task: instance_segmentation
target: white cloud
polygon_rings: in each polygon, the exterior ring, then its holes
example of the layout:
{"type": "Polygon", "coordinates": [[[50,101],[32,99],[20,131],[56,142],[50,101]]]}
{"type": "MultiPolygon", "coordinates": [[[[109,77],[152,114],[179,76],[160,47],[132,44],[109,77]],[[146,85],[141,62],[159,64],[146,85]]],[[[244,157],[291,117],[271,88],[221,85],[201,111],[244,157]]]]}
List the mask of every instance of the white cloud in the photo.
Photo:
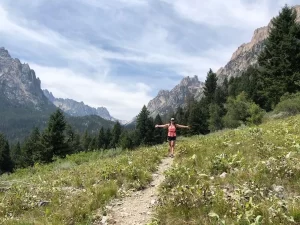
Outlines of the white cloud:
{"type": "Polygon", "coordinates": [[[127,84],[121,85],[104,80],[95,80],[87,77],[83,74],[75,73],[68,69],[60,69],[52,67],[46,67],[35,64],[31,62],[30,64],[32,69],[35,70],[42,81],[42,88],[47,89],[54,93],[55,97],[68,98],[74,99],[78,101],[83,101],[84,103],[94,107],[105,106],[110,111],[111,115],[119,119],[129,120],[133,118],[143,105],[151,99],[151,96],[147,95],[151,88],[147,85],[142,83],[138,83],[133,85],[127,84]]]}
{"type": "Polygon", "coordinates": [[[178,14],[184,18],[200,24],[205,24],[209,26],[218,27],[226,26],[239,28],[244,30],[257,28],[263,25],[267,25],[269,21],[280,8],[284,6],[285,3],[292,4],[296,2],[292,0],[279,1],[269,0],[258,0],[252,1],[234,0],[226,1],[214,0],[210,0],[205,2],[197,0],[160,0],[168,3],[172,5],[174,9],[178,14]]]}
{"type": "MultiPolygon", "coordinates": [[[[237,0],[224,1],[216,0],[211,0],[204,3],[198,0],[159,0],[169,3],[176,13],[170,17],[166,12],[170,9],[158,8],[151,8],[154,1],[150,0],[78,0],[73,3],[79,2],[90,7],[98,7],[105,10],[105,18],[97,14],[84,16],[88,11],[73,15],[70,19],[84,20],[84,27],[91,28],[93,32],[82,35],[80,40],[76,37],[66,36],[41,22],[38,17],[33,20],[26,19],[26,12],[24,17],[17,17],[18,21],[13,20],[14,15],[0,4],[0,35],[4,34],[11,37],[12,46],[19,46],[14,52],[21,51],[32,52],[45,51],[57,56],[63,62],[60,68],[55,68],[55,59],[46,59],[52,62],[50,66],[38,64],[38,59],[30,59],[30,64],[42,81],[43,87],[48,88],[58,97],[72,98],[78,101],[82,101],[93,106],[106,106],[114,116],[121,119],[130,119],[138,113],[143,104],[147,104],[150,98],[149,93],[155,89],[156,84],[142,82],[144,74],[136,75],[136,80],[128,76],[123,76],[122,71],[114,77],[113,72],[116,66],[113,61],[124,63],[133,64],[137,67],[154,68],[158,66],[172,74],[163,73],[162,76],[173,77],[179,74],[183,76],[199,74],[200,80],[204,81],[209,68],[217,70],[228,62],[232,54],[241,43],[235,41],[235,34],[226,34],[227,37],[233,35],[229,45],[221,39],[217,40],[207,35],[203,29],[203,24],[215,31],[224,32],[224,27],[230,27],[228,33],[234,30],[243,31],[249,39],[243,42],[249,41],[255,28],[266,25],[283,5],[282,1],[258,0],[247,3],[237,0]],[[198,51],[190,52],[174,38],[176,31],[188,41],[191,34],[196,36],[191,37],[191,45],[198,51]],[[108,41],[109,45],[119,50],[110,50],[102,45],[90,42],[89,35],[96,39],[108,41]],[[201,49],[197,49],[203,40],[209,40],[209,46],[205,46],[201,49]],[[185,24],[190,24],[189,32],[185,33],[185,24]],[[134,33],[130,35],[126,28],[132,29],[134,33]],[[114,15],[120,15],[117,20],[114,15]],[[201,35],[194,35],[201,32],[201,35]],[[89,75],[87,71],[92,71],[89,75]]],[[[41,6],[42,0],[34,0],[32,7],[41,6]]],[[[64,27],[71,32],[77,24],[72,27],[64,27]]],[[[166,84],[165,89],[173,88],[166,84]]],[[[124,74],[131,74],[124,70],[124,74]]],[[[296,2],[288,0],[287,3],[296,2]]],[[[158,78],[157,83],[161,82],[158,78]]]]}

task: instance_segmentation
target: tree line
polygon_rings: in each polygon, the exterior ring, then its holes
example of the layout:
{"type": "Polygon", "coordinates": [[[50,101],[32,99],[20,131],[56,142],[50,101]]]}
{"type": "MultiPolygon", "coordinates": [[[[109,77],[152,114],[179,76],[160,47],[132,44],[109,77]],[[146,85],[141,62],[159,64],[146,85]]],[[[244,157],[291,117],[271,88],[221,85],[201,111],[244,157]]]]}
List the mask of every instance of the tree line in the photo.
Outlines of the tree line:
{"type": "Polygon", "coordinates": [[[22,143],[18,142],[10,145],[4,134],[0,134],[0,174],[7,172],[11,172],[15,169],[28,167],[32,166],[36,163],[48,163],[52,162],[57,158],[64,158],[68,155],[85,151],[85,152],[97,150],[102,151],[108,149],[115,149],[119,147],[123,149],[133,149],[138,146],[145,145],[161,144],[167,138],[161,130],[154,130],[154,123],[162,123],[160,116],[158,115],[154,120],[149,117],[149,112],[145,106],[144,106],[137,118],[136,128],[131,130],[126,129],[117,121],[112,128],[104,129],[102,126],[97,135],[89,134],[87,130],[81,135],[77,132],[75,132],[71,125],[67,123],[63,112],[59,109],[50,116],[46,127],[42,132],[38,128],[34,128],[29,136],[22,143]]]}
{"type": "Polygon", "coordinates": [[[130,149],[143,145],[151,145],[163,143],[167,139],[165,130],[154,128],[155,124],[161,124],[174,117],[177,123],[190,125],[191,129],[187,130],[178,130],[178,135],[190,135],[205,134],[226,128],[235,128],[242,125],[260,124],[264,114],[273,110],[283,97],[289,94],[298,93],[300,89],[300,25],[296,23],[297,13],[292,7],[284,6],[278,16],[272,19],[269,37],[265,40],[264,47],[258,58],[258,62],[250,67],[239,76],[219,81],[217,75],[210,69],[207,74],[204,87],[203,95],[200,101],[196,101],[193,96],[187,97],[185,107],[180,107],[163,118],[158,114],[154,119],[149,116],[149,112],[145,105],[137,117],[136,124],[132,129],[126,129],[118,122],[110,129],[101,128],[97,135],[91,135],[86,131],[83,135],[79,135],[65,120],[63,113],[59,110],[50,116],[46,129],[41,132],[36,127],[22,144],[18,143],[10,146],[4,135],[0,133],[0,173],[11,171],[15,168],[31,166],[35,163],[50,163],[57,157],[64,157],[69,154],[85,151],[102,150],[115,148],[130,149]]]}

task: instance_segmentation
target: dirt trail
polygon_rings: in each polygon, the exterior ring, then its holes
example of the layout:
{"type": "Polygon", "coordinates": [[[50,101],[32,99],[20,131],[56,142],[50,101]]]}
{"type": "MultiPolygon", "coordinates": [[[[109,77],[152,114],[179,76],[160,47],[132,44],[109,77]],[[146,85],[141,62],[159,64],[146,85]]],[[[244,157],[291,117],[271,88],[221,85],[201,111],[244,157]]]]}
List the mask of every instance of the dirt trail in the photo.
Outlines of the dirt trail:
{"type": "Polygon", "coordinates": [[[153,176],[153,180],[149,187],[141,191],[134,192],[129,196],[114,202],[111,205],[107,206],[108,210],[107,216],[103,217],[101,221],[96,224],[101,225],[112,225],[110,224],[119,225],[145,225],[150,222],[152,217],[153,209],[158,199],[158,188],[165,178],[163,173],[171,167],[173,160],[172,158],[164,158],[159,166],[158,171],[151,176],[153,176]]]}

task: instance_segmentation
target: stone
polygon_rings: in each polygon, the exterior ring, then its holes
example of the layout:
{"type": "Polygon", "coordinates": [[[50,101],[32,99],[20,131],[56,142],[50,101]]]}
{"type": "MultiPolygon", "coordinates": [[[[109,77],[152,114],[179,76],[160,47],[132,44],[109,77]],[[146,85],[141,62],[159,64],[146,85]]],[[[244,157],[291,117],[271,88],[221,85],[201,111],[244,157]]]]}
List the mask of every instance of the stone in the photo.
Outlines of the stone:
{"type": "Polygon", "coordinates": [[[226,179],[227,174],[228,173],[224,172],[220,175],[220,178],[224,179],[225,177],[226,179]]]}
{"type": "Polygon", "coordinates": [[[49,201],[40,201],[38,204],[39,207],[41,207],[49,205],[51,202],[49,201]]]}

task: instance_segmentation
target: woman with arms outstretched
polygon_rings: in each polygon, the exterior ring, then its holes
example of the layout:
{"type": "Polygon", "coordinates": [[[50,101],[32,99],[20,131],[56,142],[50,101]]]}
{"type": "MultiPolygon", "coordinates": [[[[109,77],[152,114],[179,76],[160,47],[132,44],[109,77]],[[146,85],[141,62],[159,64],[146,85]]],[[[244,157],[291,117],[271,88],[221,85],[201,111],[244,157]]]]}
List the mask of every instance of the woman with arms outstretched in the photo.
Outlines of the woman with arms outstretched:
{"type": "Polygon", "coordinates": [[[174,152],[176,137],[176,128],[191,128],[188,126],[180,125],[175,123],[175,119],[173,118],[172,117],[169,124],[161,125],[155,125],[156,128],[168,128],[168,140],[170,148],[169,151],[169,156],[173,158],[174,156],[174,152]]]}

